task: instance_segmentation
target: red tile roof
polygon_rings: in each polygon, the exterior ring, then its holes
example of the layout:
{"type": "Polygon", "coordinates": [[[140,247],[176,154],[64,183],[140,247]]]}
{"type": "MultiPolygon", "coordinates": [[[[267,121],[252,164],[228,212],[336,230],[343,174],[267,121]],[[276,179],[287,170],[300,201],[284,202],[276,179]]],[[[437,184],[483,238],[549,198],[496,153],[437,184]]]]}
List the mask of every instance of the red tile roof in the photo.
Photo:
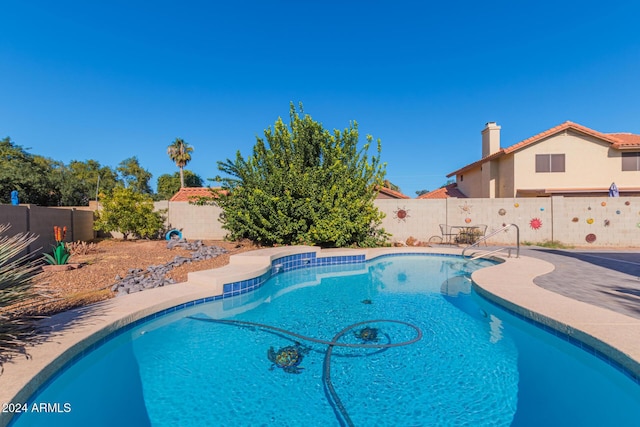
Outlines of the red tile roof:
{"type": "Polygon", "coordinates": [[[539,141],[556,134],[569,129],[591,136],[612,144],[612,147],[617,149],[632,148],[640,148],[640,135],[628,133],[612,133],[608,134],[602,133],[570,121],[567,121],[562,124],[547,130],[506,148],[501,149],[496,152],[473,163],[467,165],[447,175],[449,177],[462,173],[479,165],[507,154],[514,152],[539,141]]]}
{"type": "Polygon", "coordinates": [[[385,194],[390,197],[392,198],[399,199],[410,199],[410,197],[398,191],[396,191],[386,187],[377,187],[378,192],[381,193],[385,194]]]}
{"type": "Polygon", "coordinates": [[[452,183],[436,190],[418,196],[418,199],[441,199],[453,197],[458,198],[467,198],[467,196],[458,189],[456,183],[452,183]]]}
{"type": "Polygon", "coordinates": [[[187,202],[192,201],[200,197],[210,197],[213,195],[210,187],[183,187],[169,200],[172,202],[187,202]]]}
{"type": "Polygon", "coordinates": [[[609,134],[620,141],[618,143],[614,144],[614,148],[620,148],[618,149],[629,148],[640,148],[640,135],[628,133],[613,133],[609,134]]]}

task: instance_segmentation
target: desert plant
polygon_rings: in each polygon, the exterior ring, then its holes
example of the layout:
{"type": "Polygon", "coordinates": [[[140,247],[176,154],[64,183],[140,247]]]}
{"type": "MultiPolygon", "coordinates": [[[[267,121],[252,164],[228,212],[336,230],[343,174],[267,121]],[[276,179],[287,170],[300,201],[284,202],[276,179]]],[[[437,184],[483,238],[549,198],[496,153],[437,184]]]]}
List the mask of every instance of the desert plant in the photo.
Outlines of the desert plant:
{"type": "MultiPolygon", "coordinates": [[[[13,236],[4,236],[0,238],[0,367],[15,354],[26,354],[25,347],[26,340],[34,334],[34,318],[25,315],[16,307],[37,295],[34,278],[40,267],[40,261],[23,254],[29,245],[35,241],[38,236],[20,233],[13,236]]],[[[0,235],[4,233],[10,226],[6,224],[0,226],[0,235]]]]}
{"type": "Polygon", "coordinates": [[[86,255],[90,253],[98,251],[96,244],[92,242],[90,243],[83,241],[78,241],[76,242],[71,242],[66,244],[66,248],[71,255],[86,255]]]}
{"type": "Polygon", "coordinates": [[[67,227],[65,225],[64,227],[54,226],[54,235],[56,242],[52,254],[43,254],[44,259],[50,264],[55,265],[63,265],[67,263],[70,256],[70,254],[67,249],[64,240],[67,231],[67,227]]]}

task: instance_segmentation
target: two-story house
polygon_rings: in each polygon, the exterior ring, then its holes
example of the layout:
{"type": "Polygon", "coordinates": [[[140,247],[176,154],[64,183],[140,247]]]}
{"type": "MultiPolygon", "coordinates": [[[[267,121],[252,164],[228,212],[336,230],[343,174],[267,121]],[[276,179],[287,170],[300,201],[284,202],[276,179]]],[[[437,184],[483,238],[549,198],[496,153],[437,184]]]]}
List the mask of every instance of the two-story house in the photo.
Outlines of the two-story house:
{"type": "Polygon", "coordinates": [[[482,131],[482,158],[449,174],[448,178],[455,176],[456,188],[467,197],[484,198],[535,197],[556,195],[569,196],[606,196],[613,182],[621,195],[640,196],[640,135],[628,133],[602,133],[572,122],[567,122],[505,148],[500,147],[500,126],[490,121],[482,131]]]}

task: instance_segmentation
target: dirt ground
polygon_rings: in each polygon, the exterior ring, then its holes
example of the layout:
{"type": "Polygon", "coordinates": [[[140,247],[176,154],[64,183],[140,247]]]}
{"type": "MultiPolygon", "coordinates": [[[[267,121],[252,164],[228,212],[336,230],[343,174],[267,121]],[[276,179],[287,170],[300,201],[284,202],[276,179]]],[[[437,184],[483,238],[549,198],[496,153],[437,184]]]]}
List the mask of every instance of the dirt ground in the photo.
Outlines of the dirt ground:
{"type": "MultiPolygon", "coordinates": [[[[163,264],[172,260],[177,256],[190,256],[190,252],[181,248],[167,249],[167,242],[142,240],[137,241],[103,240],[96,242],[95,250],[85,255],[72,255],[68,263],[81,263],[81,268],[71,270],[54,272],[42,272],[35,278],[39,289],[44,295],[31,305],[30,311],[37,314],[46,315],[113,297],[115,295],[110,289],[116,282],[116,276],[124,277],[133,268],[145,269],[149,266],[163,264]]],[[[203,241],[207,246],[218,246],[226,249],[228,253],[209,260],[188,263],[172,270],[168,275],[179,283],[186,281],[188,272],[217,268],[227,264],[231,255],[257,248],[251,242],[203,241]]]]}

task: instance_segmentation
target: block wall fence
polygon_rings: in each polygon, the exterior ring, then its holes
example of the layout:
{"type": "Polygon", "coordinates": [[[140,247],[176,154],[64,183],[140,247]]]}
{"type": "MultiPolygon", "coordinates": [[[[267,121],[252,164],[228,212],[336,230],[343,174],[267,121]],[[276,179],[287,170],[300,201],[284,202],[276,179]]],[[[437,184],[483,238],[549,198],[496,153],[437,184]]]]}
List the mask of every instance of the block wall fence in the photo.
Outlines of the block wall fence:
{"type": "Polygon", "coordinates": [[[71,242],[80,240],[85,241],[93,240],[95,234],[93,229],[94,215],[93,210],[87,207],[70,208],[44,207],[24,204],[16,206],[10,205],[0,205],[0,224],[10,224],[11,226],[1,237],[14,235],[20,233],[31,233],[39,237],[28,247],[28,253],[37,253],[50,252],[55,242],[53,226],[67,227],[66,242],[71,242]]]}
{"type": "MultiPolygon", "coordinates": [[[[492,199],[477,198],[473,199],[377,199],[374,204],[386,215],[382,225],[391,236],[391,242],[404,242],[410,237],[427,242],[431,236],[440,235],[439,224],[458,225],[487,225],[487,234],[499,229],[505,224],[517,224],[520,230],[520,241],[535,243],[553,240],[579,247],[640,247],[640,197],[599,198],[595,197],[560,197],[492,199]]],[[[223,239],[226,233],[218,220],[221,211],[218,207],[190,205],[186,202],[156,202],[157,209],[168,209],[167,220],[169,226],[180,230],[186,239],[223,239]]],[[[491,237],[488,244],[516,244],[516,230],[512,228],[491,237]]]]}
{"type": "MultiPolygon", "coordinates": [[[[422,242],[427,242],[431,236],[440,236],[439,224],[462,226],[487,224],[487,234],[500,229],[505,224],[517,224],[520,230],[520,242],[537,243],[552,240],[579,247],[623,247],[640,248],[640,197],[546,197],[542,198],[500,199],[377,199],[374,204],[386,215],[381,226],[391,235],[390,242],[405,242],[410,236],[422,242]]],[[[0,205],[0,224],[12,224],[5,234],[12,235],[23,232],[29,232],[40,236],[30,247],[29,251],[49,252],[55,241],[53,234],[53,226],[67,226],[68,232],[65,241],[92,240],[96,235],[93,229],[93,207],[58,208],[29,205],[0,205]]],[[[183,202],[160,201],[155,203],[156,210],[166,210],[166,225],[168,229],[179,229],[185,239],[221,240],[227,235],[219,220],[221,209],[214,206],[198,206],[183,202]]],[[[487,243],[499,245],[514,245],[516,240],[516,231],[512,228],[491,237],[487,243]]]]}

